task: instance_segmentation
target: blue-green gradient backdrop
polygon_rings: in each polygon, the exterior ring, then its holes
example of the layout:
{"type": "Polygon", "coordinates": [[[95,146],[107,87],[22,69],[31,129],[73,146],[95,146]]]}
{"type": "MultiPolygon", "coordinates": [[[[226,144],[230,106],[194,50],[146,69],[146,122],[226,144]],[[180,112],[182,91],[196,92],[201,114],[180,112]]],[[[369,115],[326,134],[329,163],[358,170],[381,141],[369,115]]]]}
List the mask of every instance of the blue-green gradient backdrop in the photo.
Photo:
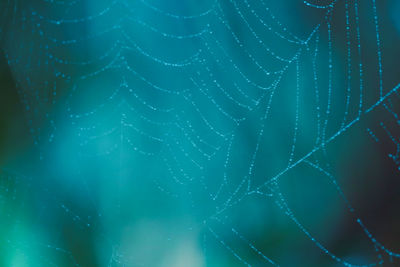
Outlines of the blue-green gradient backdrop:
{"type": "Polygon", "coordinates": [[[376,265],[399,266],[400,184],[399,72],[400,46],[400,4],[394,0],[275,1],[267,0],[65,0],[1,0],[0,8],[0,266],[326,266],[376,265]]]}

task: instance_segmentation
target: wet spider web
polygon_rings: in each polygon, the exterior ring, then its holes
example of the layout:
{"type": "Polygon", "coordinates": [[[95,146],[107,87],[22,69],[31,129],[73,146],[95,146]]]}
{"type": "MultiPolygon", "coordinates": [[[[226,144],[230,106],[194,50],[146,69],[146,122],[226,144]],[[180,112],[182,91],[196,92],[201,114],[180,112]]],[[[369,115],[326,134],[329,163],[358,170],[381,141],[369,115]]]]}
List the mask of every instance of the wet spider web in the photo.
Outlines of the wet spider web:
{"type": "MultiPolygon", "coordinates": [[[[307,267],[306,252],[284,243],[303,238],[317,260],[314,265],[370,266],[394,263],[400,254],[382,242],[368,226],[351,200],[352,184],[361,182],[336,166],[343,163],[332,150],[352,154],[349,147],[361,140],[358,149],[386,144],[391,152],[383,152],[395,169],[400,167],[400,145],[398,135],[398,80],[386,78],[383,38],[385,31],[376,1],[289,1],[280,4],[267,1],[229,0],[194,3],[135,1],[63,1],[41,0],[34,3],[23,1],[8,1],[2,4],[3,23],[2,34],[4,56],[14,78],[34,148],[37,169],[24,175],[5,166],[1,178],[1,193],[7,223],[18,221],[3,241],[4,249],[23,256],[29,266],[57,265],[87,266],[94,265],[67,242],[69,233],[90,233],[82,239],[105,244],[97,265],[131,266],[160,264],[130,252],[135,239],[142,240],[137,233],[125,240],[124,221],[128,224],[154,213],[164,215],[172,230],[166,234],[144,227],[147,236],[168,236],[152,254],[163,253],[170,239],[178,240],[181,232],[190,232],[199,243],[203,265],[290,265],[288,259],[290,253],[307,267]],[[317,222],[329,220],[330,211],[335,215],[345,213],[359,233],[355,239],[363,239],[359,258],[330,247],[328,240],[334,239],[333,228],[317,226],[317,222]],[[8,207],[26,211],[29,198],[44,198],[34,201],[34,224],[50,226],[50,237],[39,238],[33,233],[21,243],[17,238],[25,219],[8,207]],[[283,237],[273,236],[276,230],[285,231],[283,237]],[[264,243],[279,244],[275,250],[264,243]],[[149,206],[143,211],[139,202],[149,206]]],[[[360,161],[370,159],[357,154],[344,159],[360,161]]],[[[179,265],[173,258],[167,265],[179,265]]]]}

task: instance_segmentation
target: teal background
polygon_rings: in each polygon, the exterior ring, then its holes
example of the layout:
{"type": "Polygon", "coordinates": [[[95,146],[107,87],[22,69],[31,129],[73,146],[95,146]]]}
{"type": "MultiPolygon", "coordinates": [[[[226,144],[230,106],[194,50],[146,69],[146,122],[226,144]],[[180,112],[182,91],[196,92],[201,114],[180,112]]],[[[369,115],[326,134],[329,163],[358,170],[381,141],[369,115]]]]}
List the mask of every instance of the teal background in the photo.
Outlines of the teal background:
{"type": "Polygon", "coordinates": [[[265,266],[273,264],[283,266],[399,265],[399,218],[397,210],[399,202],[399,97],[397,90],[399,79],[399,4],[395,1],[376,1],[378,32],[375,24],[374,1],[315,1],[317,6],[299,1],[143,1],[108,0],[42,1],[5,0],[0,3],[0,108],[0,266],[265,266]]]}

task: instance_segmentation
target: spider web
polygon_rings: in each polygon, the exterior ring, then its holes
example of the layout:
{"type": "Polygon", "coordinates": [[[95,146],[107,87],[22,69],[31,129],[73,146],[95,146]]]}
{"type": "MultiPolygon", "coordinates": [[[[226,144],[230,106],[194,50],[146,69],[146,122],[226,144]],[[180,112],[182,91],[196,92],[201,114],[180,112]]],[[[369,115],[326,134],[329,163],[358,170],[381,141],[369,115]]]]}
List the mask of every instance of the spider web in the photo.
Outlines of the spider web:
{"type": "Polygon", "coordinates": [[[398,135],[398,77],[389,73],[396,63],[387,56],[394,49],[383,50],[391,42],[383,38],[391,34],[375,0],[298,1],[224,0],[180,3],[156,1],[71,1],[41,0],[33,3],[26,1],[5,1],[2,5],[2,51],[16,85],[34,147],[27,157],[32,161],[23,167],[3,166],[1,178],[2,213],[5,219],[6,238],[2,238],[2,250],[15,257],[14,265],[121,266],[153,265],[181,266],[292,265],[291,256],[299,266],[343,265],[348,266],[368,266],[395,264],[399,257],[395,244],[384,244],[376,233],[378,229],[368,226],[369,211],[359,210],[362,187],[375,186],[374,179],[386,177],[384,172],[369,178],[366,172],[343,169],[348,167],[365,169],[365,164],[377,164],[367,155],[375,153],[384,154],[394,172],[400,168],[400,145],[398,135]],[[343,251],[334,247],[335,227],[346,220],[353,226],[341,236],[348,235],[350,249],[343,251]],[[24,216],[30,210],[36,213],[24,216]]]}

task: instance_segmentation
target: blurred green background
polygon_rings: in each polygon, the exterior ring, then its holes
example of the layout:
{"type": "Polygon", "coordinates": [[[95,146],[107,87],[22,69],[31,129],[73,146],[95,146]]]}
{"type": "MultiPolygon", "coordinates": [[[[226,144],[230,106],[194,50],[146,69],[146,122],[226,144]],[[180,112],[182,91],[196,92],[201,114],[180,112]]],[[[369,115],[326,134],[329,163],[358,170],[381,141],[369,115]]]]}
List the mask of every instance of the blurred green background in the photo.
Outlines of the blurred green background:
{"type": "Polygon", "coordinates": [[[399,82],[400,6],[396,0],[376,1],[345,0],[305,2],[301,1],[225,0],[210,1],[78,0],[74,1],[42,0],[5,0],[0,3],[0,109],[0,266],[335,266],[368,265],[399,266],[399,206],[400,202],[399,161],[399,98],[397,87],[399,82]]]}

